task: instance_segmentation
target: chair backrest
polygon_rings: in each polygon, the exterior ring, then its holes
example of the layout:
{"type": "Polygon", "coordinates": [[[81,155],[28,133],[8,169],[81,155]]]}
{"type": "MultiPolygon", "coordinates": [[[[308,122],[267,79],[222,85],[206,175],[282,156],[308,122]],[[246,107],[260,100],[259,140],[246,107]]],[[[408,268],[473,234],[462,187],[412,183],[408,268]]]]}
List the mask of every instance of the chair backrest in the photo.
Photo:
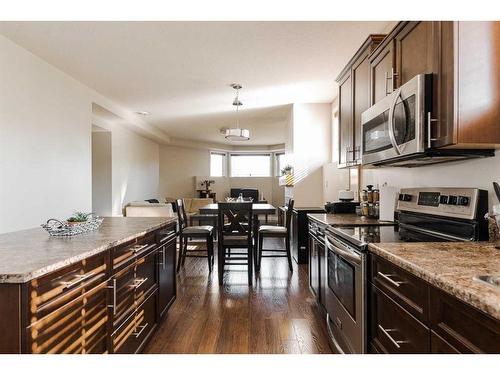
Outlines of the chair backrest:
{"type": "Polygon", "coordinates": [[[287,207],[286,216],[286,220],[285,225],[288,230],[288,233],[290,233],[291,225],[291,221],[293,213],[294,200],[290,198],[287,207]]]}
{"type": "Polygon", "coordinates": [[[183,199],[177,199],[176,202],[176,209],[178,218],[179,226],[180,231],[182,232],[182,228],[183,229],[188,226],[188,221],[186,213],[184,208],[184,204],[183,199]]]}
{"type": "Polygon", "coordinates": [[[218,229],[219,239],[221,239],[225,236],[246,236],[251,244],[251,234],[253,222],[253,216],[252,203],[246,202],[242,203],[238,202],[218,202],[218,229]]]}
{"type": "Polygon", "coordinates": [[[240,193],[241,193],[244,198],[252,198],[254,202],[258,201],[259,199],[259,191],[258,189],[244,188],[231,188],[230,192],[230,196],[233,198],[238,198],[240,193]]]}

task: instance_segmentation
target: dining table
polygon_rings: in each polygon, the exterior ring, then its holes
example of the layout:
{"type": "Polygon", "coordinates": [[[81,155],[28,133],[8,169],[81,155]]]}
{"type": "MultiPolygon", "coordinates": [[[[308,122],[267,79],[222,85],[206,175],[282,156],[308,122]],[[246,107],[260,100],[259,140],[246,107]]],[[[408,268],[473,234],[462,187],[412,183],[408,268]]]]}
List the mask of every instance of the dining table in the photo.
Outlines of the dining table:
{"type": "MultiPolygon", "coordinates": [[[[276,207],[270,204],[266,203],[252,203],[252,210],[254,218],[253,222],[254,224],[253,232],[254,234],[254,259],[257,254],[257,245],[258,243],[257,238],[259,226],[259,222],[258,215],[274,215],[276,212],[276,207]]],[[[212,203],[204,206],[199,209],[199,213],[203,215],[218,215],[218,203],[212,203]]],[[[256,261],[256,259],[253,260],[256,261]]]]}

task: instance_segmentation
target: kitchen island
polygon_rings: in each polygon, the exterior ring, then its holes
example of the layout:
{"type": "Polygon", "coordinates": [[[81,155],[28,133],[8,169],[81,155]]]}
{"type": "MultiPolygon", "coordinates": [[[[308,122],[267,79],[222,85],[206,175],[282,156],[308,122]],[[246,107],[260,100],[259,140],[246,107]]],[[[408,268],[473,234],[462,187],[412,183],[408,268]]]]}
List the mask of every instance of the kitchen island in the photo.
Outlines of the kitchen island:
{"type": "Polygon", "coordinates": [[[369,313],[370,317],[369,338],[371,351],[395,353],[402,352],[464,353],[500,353],[500,287],[480,280],[481,276],[499,277],[500,273],[500,250],[495,247],[499,244],[484,242],[418,242],[414,243],[369,243],[369,313]]]}
{"type": "Polygon", "coordinates": [[[72,237],[51,237],[41,228],[37,228],[0,235],[0,330],[3,334],[0,338],[0,353],[134,353],[142,349],[175,299],[176,218],[105,218],[100,228],[95,231],[72,237]]]}

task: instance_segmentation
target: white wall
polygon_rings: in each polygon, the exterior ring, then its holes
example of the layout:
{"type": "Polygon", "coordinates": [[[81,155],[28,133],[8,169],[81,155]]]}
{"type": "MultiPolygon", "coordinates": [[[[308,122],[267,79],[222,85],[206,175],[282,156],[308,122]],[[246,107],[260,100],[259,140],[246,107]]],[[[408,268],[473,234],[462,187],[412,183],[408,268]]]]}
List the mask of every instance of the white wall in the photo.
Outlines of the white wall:
{"type": "Polygon", "coordinates": [[[210,188],[217,194],[217,199],[221,200],[230,195],[230,189],[243,187],[248,188],[257,188],[264,196],[268,201],[275,205],[283,205],[284,197],[284,188],[278,185],[277,177],[210,177],[210,151],[207,149],[161,145],[160,150],[160,195],[163,197],[170,197],[174,198],[185,197],[196,197],[196,188],[201,188],[198,182],[208,179],[216,181],[210,188]]]}
{"type": "Polygon", "coordinates": [[[210,164],[210,155],[209,150],[192,148],[162,145],[160,148],[160,196],[165,197],[179,198],[182,197],[195,197],[195,176],[203,176],[209,174],[210,164]]]}
{"type": "Polygon", "coordinates": [[[76,81],[0,35],[0,232],[8,232],[38,226],[49,218],[66,218],[76,210],[91,211],[91,104],[85,87],[76,81]]]}
{"type": "Polygon", "coordinates": [[[93,131],[92,134],[92,212],[100,216],[112,216],[112,155],[111,132],[107,131],[93,131]]]}
{"type": "Polygon", "coordinates": [[[306,104],[294,104],[291,120],[293,124],[292,147],[287,146],[287,157],[291,156],[291,161],[294,168],[294,180],[293,195],[296,207],[305,206],[309,206],[322,207],[325,203],[324,198],[323,165],[331,161],[331,152],[332,142],[331,135],[332,121],[331,104],[323,104],[310,103],[306,104]]]}
{"type": "Polygon", "coordinates": [[[111,128],[112,146],[112,212],[114,216],[122,215],[123,206],[132,201],[149,199],[150,198],[159,198],[159,145],[152,141],[136,134],[126,128],[116,126],[111,128]]]}
{"type": "Polygon", "coordinates": [[[123,118],[122,125],[113,130],[112,157],[113,175],[113,214],[121,214],[121,205],[130,200],[158,197],[159,152],[158,144],[131,131],[126,126],[151,134],[151,138],[164,139],[144,123],[134,123],[130,112],[91,89],[2,36],[0,36],[0,233],[35,227],[51,218],[65,219],[77,210],[90,212],[92,208],[91,144],[92,102],[97,103],[111,109],[123,118]]]}
{"type": "Polygon", "coordinates": [[[439,165],[414,168],[396,168],[364,169],[362,173],[362,185],[371,184],[380,186],[386,182],[389,186],[402,187],[426,187],[430,186],[439,187],[470,187],[481,188],[489,191],[489,202],[490,206],[498,203],[493,190],[492,183],[494,181],[500,182],[500,155],[497,151],[495,158],[472,160],[439,165]]]}

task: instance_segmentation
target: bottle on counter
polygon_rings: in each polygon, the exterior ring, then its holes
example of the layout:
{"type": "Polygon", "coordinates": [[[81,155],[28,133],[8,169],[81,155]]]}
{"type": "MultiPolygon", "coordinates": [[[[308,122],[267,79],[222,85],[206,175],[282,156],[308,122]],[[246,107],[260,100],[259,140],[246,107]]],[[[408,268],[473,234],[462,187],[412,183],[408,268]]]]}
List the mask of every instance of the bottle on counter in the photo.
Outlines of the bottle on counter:
{"type": "Polygon", "coordinates": [[[363,202],[361,205],[361,210],[362,216],[369,216],[369,204],[367,202],[363,202]]]}
{"type": "Polygon", "coordinates": [[[366,189],[364,189],[363,191],[362,189],[361,200],[363,202],[367,202],[368,200],[368,194],[366,189]]]}
{"type": "Polygon", "coordinates": [[[372,191],[373,185],[367,185],[368,190],[367,191],[367,200],[365,200],[369,203],[373,203],[373,189],[372,191]]]}

